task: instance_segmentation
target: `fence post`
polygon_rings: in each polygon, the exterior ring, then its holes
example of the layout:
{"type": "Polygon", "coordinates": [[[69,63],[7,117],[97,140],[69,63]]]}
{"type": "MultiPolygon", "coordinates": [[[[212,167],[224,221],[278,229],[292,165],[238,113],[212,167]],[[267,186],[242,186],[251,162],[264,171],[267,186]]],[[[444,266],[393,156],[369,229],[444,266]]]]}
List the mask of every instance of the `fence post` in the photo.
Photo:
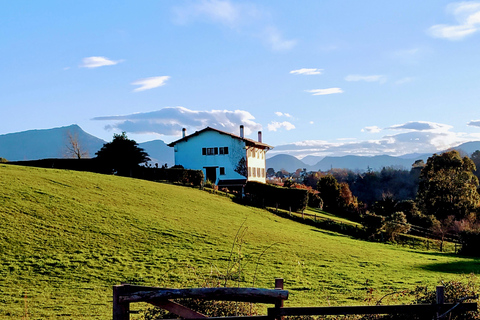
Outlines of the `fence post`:
{"type": "MultiPolygon", "coordinates": [[[[275,278],[275,289],[278,289],[283,290],[284,288],[284,279],[282,278],[275,278]]],[[[277,302],[275,304],[275,308],[278,309],[283,307],[284,305],[284,301],[282,300],[277,300],[277,302]]],[[[283,316],[279,316],[281,317],[274,318],[277,320],[283,320],[283,316]]]]}
{"type": "Polygon", "coordinates": [[[440,319],[438,318],[440,314],[439,314],[441,306],[444,304],[444,286],[437,286],[436,289],[436,298],[437,308],[436,319],[440,319]]]}
{"type": "Polygon", "coordinates": [[[117,286],[113,286],[113,320],[129,320],[129,308],[129,303],[122,303],[119,301],[119,297],[125,292],[125,286],[123,285],[115,285],[117,286]]]}

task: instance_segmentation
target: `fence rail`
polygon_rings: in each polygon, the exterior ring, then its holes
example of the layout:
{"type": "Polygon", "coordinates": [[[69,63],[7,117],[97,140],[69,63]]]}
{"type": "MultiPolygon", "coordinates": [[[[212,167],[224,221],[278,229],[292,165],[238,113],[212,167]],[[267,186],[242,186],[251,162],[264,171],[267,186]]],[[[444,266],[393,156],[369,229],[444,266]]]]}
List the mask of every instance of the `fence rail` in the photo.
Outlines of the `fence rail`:
{"type": "Polygon", "coordinates": [[[463,304],[463,300],[477,297],[465,297],[457,303],[444,303],[444,286],[438,286],[436,293],[436,303],[432,304],[402,305],[351,306],[319,307],[284,307],[283,302],[288,299],[288,291],[284,289],[283,279],[277,278],[275,282],[275,289],[249,288],[207,288],[173,289],[153,287],[137,286],[125,284],[113,287],[113,320],[130,320],[130,303],[139,302],[146,302],[171,312],[185,319],[200,319],[208,317],[169,299],[187,298],[209,300],[236,301],[274,304],[275,308],[268,308],[268,315],[258,316],[210,317],[211,320],[279,320],[286,316],[298,316],[305,315],[309,316],[332,315],[373,314],[416,314],[435,319],[441,319],[452,312],[477,311],[477,302],[463,304]]]}

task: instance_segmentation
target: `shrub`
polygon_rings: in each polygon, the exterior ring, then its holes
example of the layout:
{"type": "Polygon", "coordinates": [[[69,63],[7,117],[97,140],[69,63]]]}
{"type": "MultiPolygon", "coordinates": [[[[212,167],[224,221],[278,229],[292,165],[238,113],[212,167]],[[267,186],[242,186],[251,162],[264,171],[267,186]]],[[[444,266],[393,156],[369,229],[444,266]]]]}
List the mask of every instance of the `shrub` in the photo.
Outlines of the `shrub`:
{"type": "Polygon", "coordinates": [[[286,210],[301,211],[305,209],[308,203],[308,191],[304,189],[286,188],[261,183],[252,181],[246,183],[245,192],[249,196],[249,200],[255,205],[264,207],[265,206],[269,206],[282,208],[286,210]]]}

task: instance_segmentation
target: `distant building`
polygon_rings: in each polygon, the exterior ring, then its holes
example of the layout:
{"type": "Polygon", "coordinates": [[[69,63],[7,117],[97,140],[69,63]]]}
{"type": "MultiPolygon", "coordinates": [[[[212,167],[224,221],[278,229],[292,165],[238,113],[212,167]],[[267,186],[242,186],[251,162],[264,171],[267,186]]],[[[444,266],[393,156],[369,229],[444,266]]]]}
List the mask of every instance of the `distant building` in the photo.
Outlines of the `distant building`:
{"type": "Polygon", "coordinates": [[[186,136],[186,129],[182,130],[182,138],[169,144],[168,147],[174,147],[175,165],[181,165],[187,169],[203,170],[206,179],[221,187],[243,186],[247,181],[253,181],[266,182],[266,152],[274,147],[262,142],[262,134],[260,130],[258,133],[258,141],[250,139],[244,137],[244,128],[242,124],[239,136],[209,127],[196,132],[190,135],[186,136]]]}

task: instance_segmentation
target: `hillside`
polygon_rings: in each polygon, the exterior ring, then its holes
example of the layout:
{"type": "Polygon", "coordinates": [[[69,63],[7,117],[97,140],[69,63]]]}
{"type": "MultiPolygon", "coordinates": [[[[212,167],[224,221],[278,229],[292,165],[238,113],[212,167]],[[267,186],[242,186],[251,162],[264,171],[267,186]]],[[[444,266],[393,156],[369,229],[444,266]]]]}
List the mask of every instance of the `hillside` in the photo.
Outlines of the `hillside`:
{"type": "MultiPolygon", "coordinates": [[[[236,204],[228,198],[185,187],[99,174],[4,165],[0,164],[0,217],[2,224],[0,231],[0,289],[2,305],[0,319],[22,318],[26,306],[31,319],[111,318],[111,298],[112,286],[121,282],[172,287],[197,286],[203,283],[208,274],[218,276],[225,273],[229,261],[241,259],[231,274],[231,278],[241,280],[240,286],[251,286],[255,278],[255,286],[272,287],[274,277],[284,277],[291,296],[285,305],[317,305],[362,303],[368,288],[372,287],[375,294],[380,295],[419,284],[434,284],[440,279],[451,279],[463,273],[479,272],[480,264],[477,260],[430,252],[416,251],[401,247],[355,240],[348,237],[320,230],[280,218],[266,211],[236,204]],[[241,235],[230,259],[235,236],[239,230],[241,235]]],[[[237,285],[234,279],[228,285],[237,285]]]]}
{"type": "Polygon", "coordinates": [[[0,135],[0,156],[10,161],[36,160],[36,159],[69,157],[67,147],[69,140],[69,134],[73,137],[77,137],[83,150],[87,152],[89,157],[93,157],[98,150],[102,147],[105,142],[101,139],[95,137],[85,132],[77,124],[68,126],[43,130],[32,130],[2,135],[0,135]]]}
{"type": "MultiPolygon", "coordinates": [[[[68,126],[50,129],[32,130],[8,134],[0,135],[0,157],[4,158],[10,161],[15,161],[34,160],[50,158],[68,158],[72,156],[68,154],[69,135],[77,139],[83,151],[86,151],[88,157],[95,157],[95,153],[104,145],[105,141],[87,133],[81,129],[77,124],[68,126]]],[[[173,148],[168,147],[162,140],[155,140],[142,143],[139,143],[139,147],[144,149],[150,155],[152,166],[156,163],[160,166],[166,163],[170,166],[174,166],[173,148]]]]}

